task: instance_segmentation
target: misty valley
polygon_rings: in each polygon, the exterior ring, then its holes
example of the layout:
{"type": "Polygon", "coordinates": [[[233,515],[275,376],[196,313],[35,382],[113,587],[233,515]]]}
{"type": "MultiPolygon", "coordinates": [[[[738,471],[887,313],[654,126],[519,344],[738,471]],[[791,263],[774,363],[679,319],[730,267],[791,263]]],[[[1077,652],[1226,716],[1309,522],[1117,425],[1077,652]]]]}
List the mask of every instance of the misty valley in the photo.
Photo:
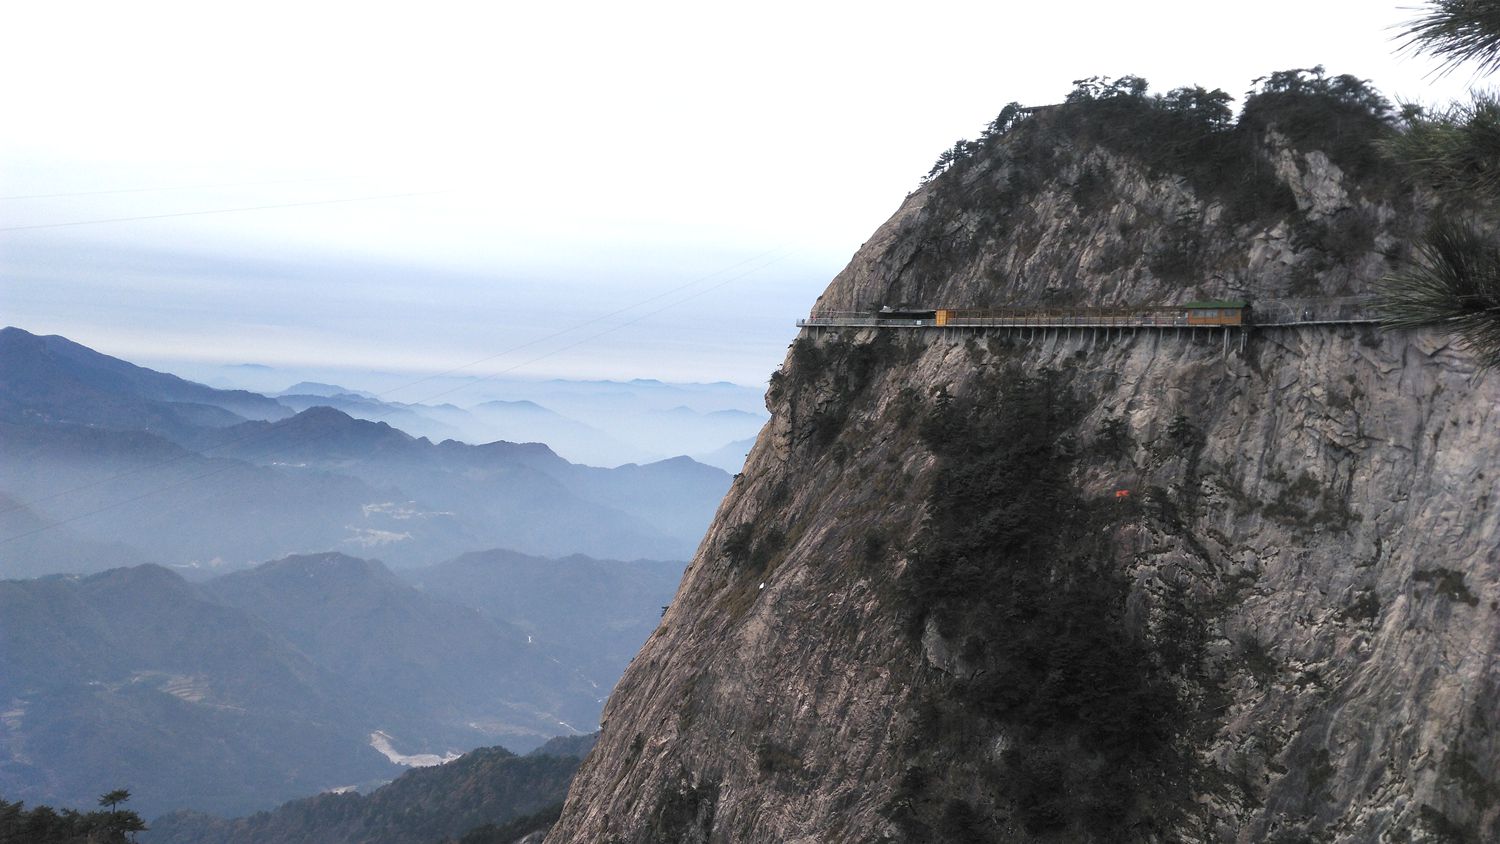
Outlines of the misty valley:
{"type": "Polygon", "coordinates": [[[0,3],[0,115],[0,338],[0,844],[1250,844],[1482,844],[1500,834],[1500,93],[1500,0],[1241,4],[1185,16],[1181,4],[446,4],[439,9],[312,3],[153,8],[147,3],[0,3]]]}
{"type": "MultiPolygon", "coordinates": [[[[444,765],[477,748],[495,747],[489,765],[541,765],[513,752],[576,760],[544,749],[553,737],[586,737],[597,729],[604,699],[671,599],[685,565],[730,483],[729,472],[686,456],[601,467],[566,460],[539,438],[557,430],[576,452],[618,457],[649,453],[653,442],[629,446],[529,399],[490,399],[470,407],[396,404],[330,384],[299,383],[278,396],[209,387],[131,364],[61,338],[0,330],[0,595],[0,796],[29,804],[85,806],[113,788],[129,788],[129,808],[148,818],[184,811],[150,840],[201,840],[211,817],[232,818],[324,792],[352,801],[409,771],[444,765]]],[[[553,381],[530,386],[575,413],[651,421],[659,436],[737,464],[764,416],[742,409],[754,392],[730,385],[553,381]]],[[[505,812],[540,809],[561,800],[564,777],[541,802],[508,804],[505,812]]],[[[460,816],[478,825],[497,815],[460,816]]]]}

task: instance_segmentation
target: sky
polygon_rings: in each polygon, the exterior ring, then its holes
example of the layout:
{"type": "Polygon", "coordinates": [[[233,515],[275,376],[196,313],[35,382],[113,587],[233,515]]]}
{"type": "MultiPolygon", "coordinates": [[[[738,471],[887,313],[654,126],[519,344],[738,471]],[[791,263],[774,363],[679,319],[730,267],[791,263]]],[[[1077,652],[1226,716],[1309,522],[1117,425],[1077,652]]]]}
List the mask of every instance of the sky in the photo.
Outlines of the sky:
{"type": "Polygon", "coordinates": [[[1433,60],[1399,52],[1394,36],[1417,2],[1266,0],[1240,7],[1192,2],[1006,4],[995,2],[524,3],[134,3],[7,3],[0,14],[0,323],[67,337],[118,357],[176,372],[245,363],[425,374],[456,369],[478,375],[765,382],[817,295],[955,139],[973,137],[1007,102],[1057,103],[1082,76],[1139,74],[1158,92],[1191,83],[1240,95],[1267,72],[1316,64],[1371,80],[1391,98],[1436,103],[1462,95],[1473,81],[1461,72],[1435,78],[1433,60]]]}

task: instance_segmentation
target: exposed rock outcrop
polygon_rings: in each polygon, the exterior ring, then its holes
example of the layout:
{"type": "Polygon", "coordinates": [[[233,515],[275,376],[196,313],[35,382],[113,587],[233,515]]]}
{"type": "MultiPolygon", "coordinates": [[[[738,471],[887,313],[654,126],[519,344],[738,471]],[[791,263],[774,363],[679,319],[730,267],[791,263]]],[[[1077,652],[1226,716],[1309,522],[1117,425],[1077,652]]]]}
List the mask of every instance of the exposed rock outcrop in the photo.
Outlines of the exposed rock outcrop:
{"type": "MultiPolygon", "coordinates": [[[[1491,499],[1500,465],[1499,383],[1436,335],[1329,326],[1261,329],[1225,347],[1219,336],[1053,334],[1025,336],[845,329],[799,339],[767,394],[772,415],[686,573],[677,597],[609,700],[601,742],[580,770],[551,841],[1191,840],[1445,841],[1500,838],[1500,665],[1500,513],[1491,499]],[[989,556],[960,554],[962,534],[1004,539],[989,556]],[[1002,477],[965,474],[967,454],[1002,477]]],[[[1270,130],[1256,153],[1286,194],[1254,213],[1100,145],[1077,141],[1041,114],[976,159],[914,192],[819,298],[819,311],[904,302],[958,307],[1016,303],[1172,303],[1199,296],[1309,298],[1366,292],[1422,224],[1422,206],[1384,177],[1355,182],[1328,153],[1270,130]],[[1046,167],[1016,188],[1024,149],[1050,149],[1046,167]]]]}

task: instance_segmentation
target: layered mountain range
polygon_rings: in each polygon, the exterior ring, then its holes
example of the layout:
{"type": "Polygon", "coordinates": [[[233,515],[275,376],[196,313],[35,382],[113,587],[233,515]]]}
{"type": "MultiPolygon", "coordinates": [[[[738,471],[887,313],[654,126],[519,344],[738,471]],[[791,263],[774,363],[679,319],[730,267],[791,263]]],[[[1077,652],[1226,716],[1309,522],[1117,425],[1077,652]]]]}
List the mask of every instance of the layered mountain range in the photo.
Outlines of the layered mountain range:
{"type": "Polygon", "coordinates": [[[120,361],[58,337],[40,337],[11,327],[0,331],[0,490],[7,500],[0,514],[6,533],[0,546],[0,577],[91,571],[141,560],[215,571],[291,553],[334,550],[377,555],[395,565],[426,565],[463,553],[499,547],[549,555],[579,553],[614,558],[684,559],[694,550],[729,479],[727,472],[683,458],[604,469],[569,463],[542,443],[432,441],[412,436],[383,421],[360,420],[325,404],[280,401],[250,392],[217,390],[120,361]]]}
{"type": "Polygon", "coordinates": [[[367,786],[391,779],[408,765],[433,764],[475,747],[499,743],[524,751],[554,736],[592,732],[606,694],[674,591],[680,566],[573,558],[549,560],[493,551],[412,573],[425,584],[410,584],[378,562],[336,554],[290,557],[195,584],[158,565],[116,569],[85,577],[63,576],[0,583],[0,795],[33,803],[86,805],[98,794],[127,783],[145,817],[181,807],[224,815],[242,814],[330,789],[367,786]]]}

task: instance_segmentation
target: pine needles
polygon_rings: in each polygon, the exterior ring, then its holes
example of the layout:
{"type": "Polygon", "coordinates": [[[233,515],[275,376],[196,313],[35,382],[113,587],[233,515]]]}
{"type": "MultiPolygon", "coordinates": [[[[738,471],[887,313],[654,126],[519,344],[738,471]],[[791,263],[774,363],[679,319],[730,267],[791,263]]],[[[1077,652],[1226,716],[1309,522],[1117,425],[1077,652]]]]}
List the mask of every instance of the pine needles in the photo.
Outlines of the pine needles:
{"type": "Polygon", "coordinates": [[[1460,345],[1472,351],[1484,369],[1500,365],[1500,245],[1493,236],[1465,223],[1444,219],[1433,226],[1418,245],[1415,257],[1407,266],[1383,279],[1380,285],[1381,302],[1378,309],[1387,328],[1435,327],[1458,338],[1460,345]]]}
{"type": "Polygon", "coordinates": [[[1500,100],[1493,95],[1476,93],[1471,103],[1456,103],[1446,110],[1429,114],[1407,106],[1404,130],[1382,143],[1385,149],[1408,167],[1416,180],[1435,190],[1447,199],[1463,204],[1493,204],[1500,195],[1500,100]]]}
{"type": "Polygon", "coordinates": [[[1432,53],[1441,59],[1439,73],[1447,73],[1466,63],[1475,62],[1481,75],[1500,71],[1500,0],[1431,0],[1426,13],[1412,21],[1402,35],[1406,38],[1403,48],[1432,53]]]}

